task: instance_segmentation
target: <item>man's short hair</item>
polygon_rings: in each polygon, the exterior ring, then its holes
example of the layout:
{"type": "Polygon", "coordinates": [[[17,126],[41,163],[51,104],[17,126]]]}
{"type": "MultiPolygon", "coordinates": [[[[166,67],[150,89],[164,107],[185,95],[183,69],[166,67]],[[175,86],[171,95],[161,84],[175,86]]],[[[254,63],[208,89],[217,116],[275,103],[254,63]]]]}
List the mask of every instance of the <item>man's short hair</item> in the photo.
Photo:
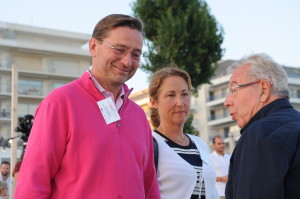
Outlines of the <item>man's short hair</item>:
{"type": "Polygon", "coordinates": [[[143,36],[144,34],[143,29],[143,25],[141,21],[139,19],[132,17],[128,15],[120,14],[113,14],[109,15],[100,20],[96,25],[93,32],[92,37],[98,39],[105,39],[103,38],[107,37],[107,33],[111,30],[118,27],[129,27],[129,28],[137,30],[142,33],[143,36]]]}
{"type": "Polygon", "coordinates": [[[264,53],[258,53],[256,54],[252,54],[243,58],[238,61],[233,63],[232,65],[228,67],[228,74],[230,74],[235,71],[238,67],[244,66],[245,64],[249,64],[250,66],[249,75],[251,80],[254,81],[260,81],[265,80],[269,82],[271,86],[271,90],[272,92],[275,96],[289,98],[290,93],[289,92],[287,75],[283,67],[277,63],[268,55],[264,53]]]}
{"type": "Polygon", "coordinates": [[[224,139],[223,138],[223,137],[219,135],[217,135],[213,137],[212,142],[214,145],[215,143],[216,138],[224,139]]]}

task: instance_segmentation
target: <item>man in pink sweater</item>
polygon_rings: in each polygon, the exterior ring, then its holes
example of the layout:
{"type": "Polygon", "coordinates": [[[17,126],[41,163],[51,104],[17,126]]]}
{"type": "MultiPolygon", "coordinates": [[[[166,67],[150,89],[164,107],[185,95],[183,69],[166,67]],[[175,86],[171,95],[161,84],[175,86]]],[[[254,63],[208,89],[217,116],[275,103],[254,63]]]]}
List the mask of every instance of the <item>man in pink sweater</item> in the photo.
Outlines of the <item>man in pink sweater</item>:
{"type": "Polygon", "coordinates": [[[153,148],[151,131],[144,112],[141,108],[128,98],[130,91],[124,83],[134,75],[139,65],[142,53],[143,39],[143,30],[142,23],[135,18],[126,15],[112,14],[99,21],[94,30],[92,37],[89,42],[89,47],[92,58],[92,67],[78,79],[53,91],[42,101],[35,113],[35,120],[30,135],[24,159],[19,174],[15,195],[15,199],[118,199],[160,199],[153,158],[153,148]]]}

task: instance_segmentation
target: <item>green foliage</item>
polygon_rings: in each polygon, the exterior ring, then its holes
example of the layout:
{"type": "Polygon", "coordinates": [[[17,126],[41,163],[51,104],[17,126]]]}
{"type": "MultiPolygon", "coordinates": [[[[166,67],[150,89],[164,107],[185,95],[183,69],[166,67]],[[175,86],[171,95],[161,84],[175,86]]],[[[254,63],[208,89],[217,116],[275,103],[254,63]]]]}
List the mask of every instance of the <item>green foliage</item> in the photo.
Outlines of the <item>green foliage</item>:
{"type": "Polygon", "coordinates": [[[210,13],[205,1],[193,0],[137,0],[131,5],[135,16],[141,19],[144,23],[146,43],[149,51],[146,52],[145,63],[140,67],[144,70],[151,73],[168,64],[175,64],[180,68],[188,72],[191,78],[194,89],[203,83],[208,83],[215,70],[211,64],[221,59],[223,51],[221,47],[223,40],[223,30],[217,23],[215,19],[210,13]]]}
{"type": "Polygon", "coordinates": [[[193,117],[193,115],[191,114],[185,123],[184,126],[183,132],[191,134],[198,136],[199,134],[199,133],[196,128],[195,129],[192,125],[193,117]]]}

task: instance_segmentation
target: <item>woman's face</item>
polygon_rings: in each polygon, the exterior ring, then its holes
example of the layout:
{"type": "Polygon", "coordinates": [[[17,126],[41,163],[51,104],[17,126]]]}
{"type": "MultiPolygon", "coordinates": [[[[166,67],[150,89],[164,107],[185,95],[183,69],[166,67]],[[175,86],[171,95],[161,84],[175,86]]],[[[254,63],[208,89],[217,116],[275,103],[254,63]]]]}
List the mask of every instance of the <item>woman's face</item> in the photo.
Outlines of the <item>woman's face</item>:
{"type": "Polygon", "coordinates": [[[152,107],[157,109],[160,119],[160,126],[165,125],[183,125],[189,117],[190,111],[190,91],[187,83],[182,77],[178,76],[171,76],[164,79],[158,91],[158,100],[151,100],[152,107]]]}

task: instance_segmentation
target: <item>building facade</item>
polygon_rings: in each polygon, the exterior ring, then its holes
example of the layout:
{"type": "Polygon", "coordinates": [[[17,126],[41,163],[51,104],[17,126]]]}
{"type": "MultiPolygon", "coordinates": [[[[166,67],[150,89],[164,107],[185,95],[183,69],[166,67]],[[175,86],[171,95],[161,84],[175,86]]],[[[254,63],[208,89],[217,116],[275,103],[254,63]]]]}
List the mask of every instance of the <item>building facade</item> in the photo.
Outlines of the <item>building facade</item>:
{"type": "MultiPolygon", "coordinates": [[[[11,104],[12,90],[12,64],[18,69],[18,80],[17,84],[18,102],[17,110],[18,116],[23,116],[27,114],[33,115],[38,105],[42,100],[46,96],[54,89],[68,83],[81,76],[82,73],[87,70],[91,63],[90,55],[86,45],[91,35],[48,29],[9,23],[0,22],[0,136],[2,141],[0,145],[4,148],[7,143],[5,143],[11,134],[11,112],[12,108],[11,104]]],[[[9,157],[7,150],[4,155],[2,151],[1,158],[9,157]]]]}

